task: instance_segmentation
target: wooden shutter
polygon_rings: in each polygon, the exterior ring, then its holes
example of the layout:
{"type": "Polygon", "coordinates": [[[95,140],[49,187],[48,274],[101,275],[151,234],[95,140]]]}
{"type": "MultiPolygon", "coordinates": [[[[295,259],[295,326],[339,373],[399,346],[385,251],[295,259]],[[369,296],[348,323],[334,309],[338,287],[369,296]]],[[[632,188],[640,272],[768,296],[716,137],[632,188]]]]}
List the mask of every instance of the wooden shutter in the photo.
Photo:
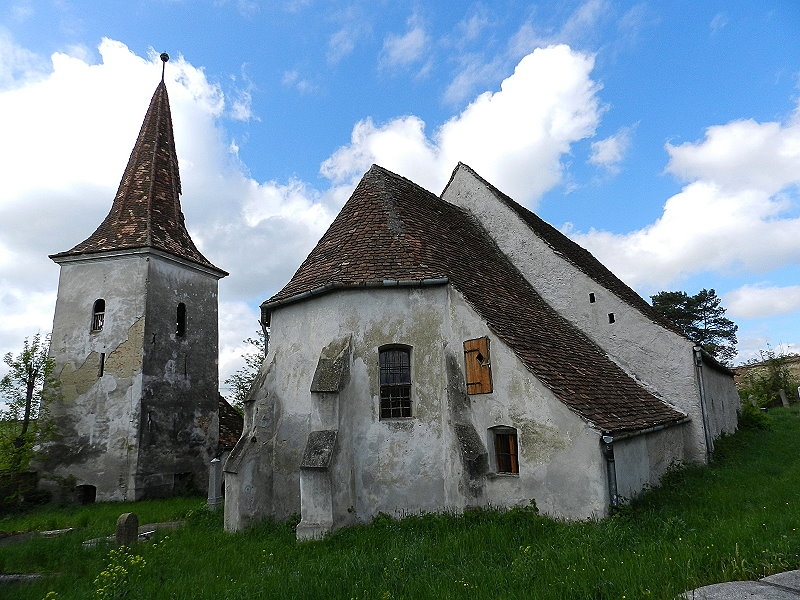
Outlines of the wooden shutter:
{"type": "Polygon", "coordinates": [[[467,390],[468,394],[483,394],[493,392],[488,336],[475,339],[464,341],[465,370],[467,390]]]}

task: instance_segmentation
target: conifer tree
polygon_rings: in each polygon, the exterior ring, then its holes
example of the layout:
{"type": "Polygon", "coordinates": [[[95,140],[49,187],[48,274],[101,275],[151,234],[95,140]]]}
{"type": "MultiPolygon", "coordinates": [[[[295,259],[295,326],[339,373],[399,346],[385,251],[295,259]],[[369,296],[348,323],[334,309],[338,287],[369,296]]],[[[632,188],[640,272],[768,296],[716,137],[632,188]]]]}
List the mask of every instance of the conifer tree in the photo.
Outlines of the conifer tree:
{"type": "Polygon", "coordinates": [[[684,291],[663,291],[651,296],[652,305],[666,317],[678,325],[684,334],[723,364],[728,364],[736,354],[735,344],[737,343],[736,333],[738,326],[725,316],[726,309],[721,305],[721,300],[713,289],[703,289],[691,297],[684,291]]]}

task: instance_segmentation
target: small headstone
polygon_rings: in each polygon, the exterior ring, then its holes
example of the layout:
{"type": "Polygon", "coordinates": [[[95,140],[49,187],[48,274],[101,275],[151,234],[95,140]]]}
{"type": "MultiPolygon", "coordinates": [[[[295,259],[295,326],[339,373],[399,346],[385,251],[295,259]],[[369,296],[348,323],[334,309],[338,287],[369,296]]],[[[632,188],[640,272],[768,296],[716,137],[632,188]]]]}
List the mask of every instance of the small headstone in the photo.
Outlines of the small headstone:
{"type": "Polygon", "coordinates": [[[785,390],[781,389],[779,391],[779,395],[781,399],[782,405],[783,407],[788,408],[790,405],[785,390]]]}
{"type": "Polygon", "coordinates": [[[138,540],[138,519],[135,513],[123,513],[117,520],[115,539],[117,546],[130,546],[138,540]]]}
{"type": "Polygon", "coordinates": [[[209,482],[207,503],[209,508],[213,510],[222,504],[223,500],[222,491],[223,477],[222,466],[222,462],[218,457],[211,460],[209,468],[209,482]]]}

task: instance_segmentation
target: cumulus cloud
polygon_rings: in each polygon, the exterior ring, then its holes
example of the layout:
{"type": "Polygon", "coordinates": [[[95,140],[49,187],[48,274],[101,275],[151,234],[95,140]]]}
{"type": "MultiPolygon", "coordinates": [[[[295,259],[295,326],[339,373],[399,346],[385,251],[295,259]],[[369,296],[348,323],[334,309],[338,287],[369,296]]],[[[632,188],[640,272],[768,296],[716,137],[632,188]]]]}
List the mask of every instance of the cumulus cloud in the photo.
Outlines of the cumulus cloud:
{"type": "MultiPolygon", "coordinates": [[[[88,237],[109,209],[149,101],[160,78],[161,63],[156,53],[140,58],[119,42],[104,39],[99,46],[100,62],[93,65],[82,57],[58,52],[51,57],[49,71],[24,84],[0,92],[0,161],[4,166],[4,194],[0,202],[0,286],[0,354],[16,348],[24,336],[51,329],[58,268],[46,255],[66,250],[88,237]]],[[[221,314],[225,323],[224,343],[237,343],[257,330],[255,306],[282,286],[330,222],[341,198],[331,190],[322,194],[299,183],[255,182],[231,151],[232,145],[221,126],[222,119],[236,109],[237,98],[228,101],[219,87],[207,80],[205,73],[178,56],[167,63],[166,74],[183,185],[182,206],[190,233],[201,251],[213,262],[232,274],[220,283],[221,314]],[[231,317],[242,313],[242,303],[250,307],[245,319],[231,317]]],[[[233,368],[227,357],[223,367],[233,368]]],[[[231,354],[227,344],[223,356],[231,354]]]]}
{"type": "Polygon", "coordinates": [[[800,285],[786,286],[745,285],[724,295],[724,300],[727,311],[733,318],[760,318],[788,314],[800,311],[800,285]]]}
{"type": "Polygon", "coordinates": [[[350,144],[339,149],[323,163],[321,173],[335,182],[345,182],[363,173],[371,163],[378,163],[401,174],[413,175],[414,180],[433,191],[441,191],[457,161],[466,162],[490,181],[503,182],[503,190],[522,203],[534,205],[544,193],[561,182],[563,167],[560,157],[569,151],[571,144],[594,134],[601,112],[597,97],[598,85],[589,77],[593,66],[593,58],[562,45],[538,49],[520,61],[513,74],[501,83],[500,91],[483,93],[459,114],[428,136],[425,123],[416,116],[401,117],[380,125],[367,118],[353,128],[350,144]]]}
{"type": "Polygon", "coordinates": [[[771,122],[739,121],[708,128],[702,141],[666,147],[670,156],[667,171],[686,181],[682,191],[667,200],[661,217],[654,223],[637,231],[621,234],[595,230],[571,236],[588,248],[632,285],[663,287],[688,276],[708,271],[729,272],[742,269],[763,273],[782,265],[800,263],[800,215],[797,192],[800,185],[800,107],[786,123],[771,122]]]}

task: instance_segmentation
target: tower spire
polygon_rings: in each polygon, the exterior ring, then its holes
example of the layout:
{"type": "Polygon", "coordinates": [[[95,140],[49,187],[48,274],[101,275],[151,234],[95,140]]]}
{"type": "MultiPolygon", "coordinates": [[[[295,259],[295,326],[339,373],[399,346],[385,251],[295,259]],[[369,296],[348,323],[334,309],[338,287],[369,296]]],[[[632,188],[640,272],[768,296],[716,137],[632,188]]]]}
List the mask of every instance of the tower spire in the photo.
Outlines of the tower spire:
{"type": "Polygon", "coordinates": [[[53,259],[70,256],[138,248],[152,248],[163,251],[223,273],[199,252],[186,229],[180,203],[181,185],[169,102],[164,77],[165,65],[170,56],[162,52],[162,79],[155,90],[109,213],[105,219],[91,236],[67,252],[51,255],[53,259]]]}

